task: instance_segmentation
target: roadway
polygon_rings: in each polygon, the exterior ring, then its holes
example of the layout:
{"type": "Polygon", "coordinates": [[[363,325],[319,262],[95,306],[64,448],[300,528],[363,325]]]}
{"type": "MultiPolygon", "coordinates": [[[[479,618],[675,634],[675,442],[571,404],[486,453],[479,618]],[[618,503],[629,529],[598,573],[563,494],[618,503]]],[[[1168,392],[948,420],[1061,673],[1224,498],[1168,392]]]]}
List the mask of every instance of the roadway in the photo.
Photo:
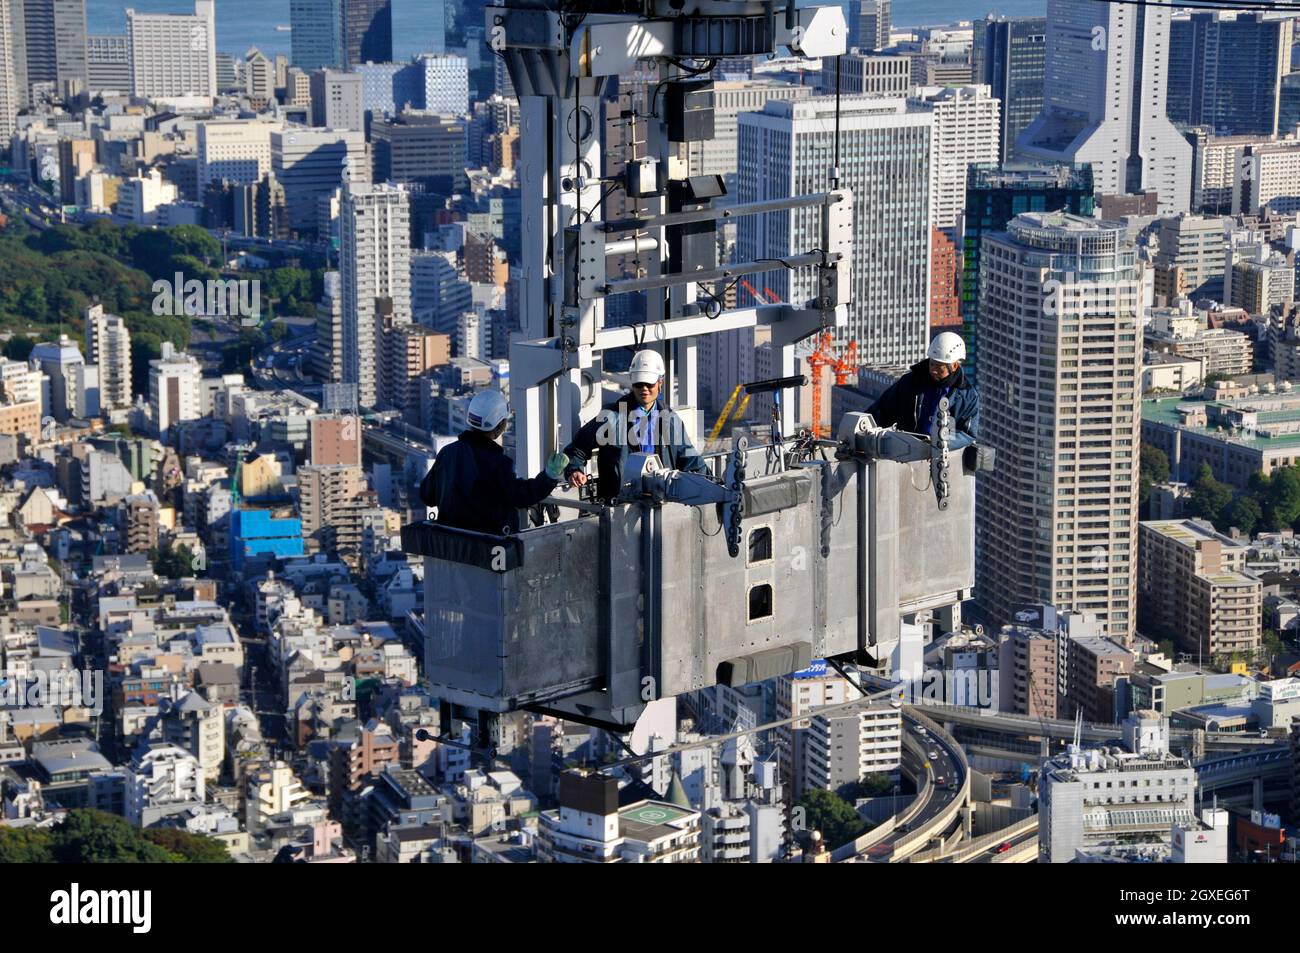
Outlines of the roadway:
{"type": "Polygon", "coordinates": [[[1011,837],[983,851],[977,855],[962,861],[964,863],[986,864],[991,863],[1016,862],[1020,855],[1028,853],[1037,858],[1038,831],[1036,825],[1034,829],[1011,837]],[[1003,845],[1009,845],[1005,850],[1001,849],[1003,845]]]}
{"type": "Polygon", "coordinates": [[[53,218],[61,214],[61,210],[52,205],[45,194],[30,186],[25,186],[14,183],[6,183],[0,187],[0,206],[8,215],[21,217],[25,222],[33,227],[43,230],[51,227],[53,218]]]}

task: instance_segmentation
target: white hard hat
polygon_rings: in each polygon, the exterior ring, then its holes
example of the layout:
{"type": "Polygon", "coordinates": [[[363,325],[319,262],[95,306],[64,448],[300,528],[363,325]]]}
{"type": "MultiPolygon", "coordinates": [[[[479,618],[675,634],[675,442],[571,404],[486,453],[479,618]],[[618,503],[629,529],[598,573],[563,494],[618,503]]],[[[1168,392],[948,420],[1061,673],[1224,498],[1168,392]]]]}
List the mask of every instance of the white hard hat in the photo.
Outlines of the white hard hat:
{"type": "Polygon", "coordinates": [[[931,360],[949,364],[965,360],[966,356],[966,349],[964,340],[960,335],[953,332],[946,331],[937,335],[931,342],[926,356],[931,360]]]}
{"type": "Polygon", "coordinates": [[[664,361],[660,354],[652,350],[642,350],[635,353],[630,366],[631,380],[633,384],[644,383],[656,383],[664,376],[665,370],[664,361]]]}
{"type": "Polygon", "coordinates": [[[470,402],[468,410],[468,424],[474,429],[490,433],[510,414],[506,398],[499,389],[491,388],[482,391],[475,395],[470,402]]]}

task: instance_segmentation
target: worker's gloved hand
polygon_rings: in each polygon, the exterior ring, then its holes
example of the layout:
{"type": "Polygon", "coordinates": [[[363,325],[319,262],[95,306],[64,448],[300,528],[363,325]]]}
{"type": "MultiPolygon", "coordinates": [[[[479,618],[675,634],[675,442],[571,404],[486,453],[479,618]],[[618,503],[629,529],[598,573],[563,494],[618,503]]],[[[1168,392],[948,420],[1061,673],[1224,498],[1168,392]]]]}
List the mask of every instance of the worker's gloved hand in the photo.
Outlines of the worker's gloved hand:
{"type": "Polygon", "coordinates": [[[548,476],[557,481],[561,480],[569,463],[569,457],[562,453],[555,453],[548,459],[545,470],[548,476]]]}

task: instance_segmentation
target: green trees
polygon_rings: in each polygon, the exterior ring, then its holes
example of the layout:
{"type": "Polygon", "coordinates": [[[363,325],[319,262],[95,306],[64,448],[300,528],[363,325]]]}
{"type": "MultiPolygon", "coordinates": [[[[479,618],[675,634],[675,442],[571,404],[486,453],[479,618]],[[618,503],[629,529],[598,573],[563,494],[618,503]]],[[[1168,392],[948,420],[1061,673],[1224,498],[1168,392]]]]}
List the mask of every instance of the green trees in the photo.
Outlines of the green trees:
{"type": "Polygon", "coordinates": [[[26,362],[37,342],[29,337],[21,335],[14,335],[6,341],[3,348],[3,356],[10,360],[26,362]]]}
{"type": "Polygon", "coordinates": [[[51,847],[49,833],[46,829],[30,828],[0,827],[0,864],[29,863],[51,863],[54,859],[51,847]]]}
{"type": "Polygon", "coordinates": [[[1266,521],[1274,530],[1293,526],[1300,517],[1300,470],[1294,467],[1287,467],[1276,470],[1269,481],[1266,499],[1263,506],[1266,521]]]}
{"type": "Polygon", "coordinates": [[[1144,442],[1140,449],[1140,504],[1145,505],[1149,499],[1153,484],[1163,483],[1168,481],[1170,474],[1170,465],[1167,455],[1160,449],[1144,442]]]}
{"type": "Polygon", "coordinates": [[[194,863],[234,863],[223,843],[212,838],[168,828],[143,831],[147,839],[185,862],[194,863]]]}
{"type": "Polygon", "coordinates": [[[1254,497],[1247,495],[1241,495],[1232,501],[1224,511],[1223,520],[1229,527],[1236,527],[1246,534],[1251,535],[1261,523],[1263,516],[1261,506],[1254,497]]]}
{"type": "Polygon", "coordinates": [[[1208,463],[1203,463],[1193,484],[1189,508],[1193,516],[1210,521],[1218,528],[1222,529],[1224,525],[1224,514],[1233,497],[1233,488],[1228,484],[1218,481],[1214,476],[1208,463]]]}
{"type": "Polygon", "coordinates": [[[0,863],[233,863],[224,844],[211,838],[171,829],[139,830],[120,816],[93,810],[71,810],[63,821],[50,828],[0,828],[0,863]]]}
{"type": "Polygon", "coordinates": [[[194,556],[191,550],[182,544],[169,547],[160,553],[155,549],[148,552],[156,574],[171,579],[180,579],[195,575],[193,566],[194,556]]]}
{"type": "Polygon", "coordinates": [[[831,791],[813,789],[805,793],[798,804],[805,810],[806,830],[820,830],[827,849],[832,850],[860,836],[868,830],[869,826],[857,813],[852,806],[831,791]]]}
{"type": "Polygon", "coordinates": [[[1269,476],[1261,472],[1252,475],[1245,490],[1239,490],[1216,479],[1207,463],[1202,463],[1192,484],[1188,508],[1190,516],[1210,521],[1222,533],[1234,527],[1249,535],[1291,528],[1300,529],[1300,466],[1280,467],[1269,476]]]}

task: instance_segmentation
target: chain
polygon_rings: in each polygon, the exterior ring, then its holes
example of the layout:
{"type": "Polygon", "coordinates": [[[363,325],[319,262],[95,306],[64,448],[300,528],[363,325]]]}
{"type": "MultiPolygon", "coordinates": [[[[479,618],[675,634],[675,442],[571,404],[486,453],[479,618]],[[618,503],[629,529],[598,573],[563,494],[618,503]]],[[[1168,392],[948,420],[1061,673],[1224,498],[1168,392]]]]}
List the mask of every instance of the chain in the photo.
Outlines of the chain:
{"type": "Polygon", "coordinates": [[[739,555],[742,524],[744,509],[744,483],[746,476],[745,460],[748,443],[747,437],[742,435],[736,438],[732,453],[732,476],[730,489],[734,492],[735,498],[732,504],[730,523],[727,538],[729,554],[734,558],[739,555]]]}
{"type": "Polygon", "coordinates": [[[948,442],[950,435],[951,418],[948,412],[949,402],[947,396],[940,399],[933,432],[938,443],[937,466],[937,473],[933,481],[939,509],[944,510],[948,509],[950,491],[949,482],[949,449],[948,442]]]}

